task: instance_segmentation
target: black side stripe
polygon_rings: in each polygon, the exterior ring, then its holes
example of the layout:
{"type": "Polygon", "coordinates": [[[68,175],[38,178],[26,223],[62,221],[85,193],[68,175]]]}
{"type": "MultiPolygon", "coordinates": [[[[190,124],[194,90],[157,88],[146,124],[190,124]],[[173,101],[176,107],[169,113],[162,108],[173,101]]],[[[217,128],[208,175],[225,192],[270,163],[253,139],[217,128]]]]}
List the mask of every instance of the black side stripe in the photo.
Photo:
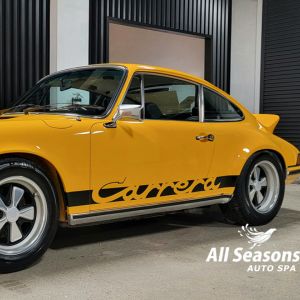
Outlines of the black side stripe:
{"type": "MultiPolygon", "coordinates": [[[[68,207],[95,204],[100,204],[92,199],[92,190],[85,190],[83,191],[78,191],[66,193],[66,196],[68,207]]],[[[234,187],[235,187],[237,176],[224,176],[222,177],[218,177],[216,180],[215,184],[220,184],[219,188],[234,187]]],[[[110,195],[116,192],[117,191],[124,189],[122,188],[115,188],[111,189],[108,189],[108,191],[99,191],[99,195],[105,198],[105,196],[110,195]]],[[[204,190],[202,186],[202,185],[198,187],[197,187],[192,191],[195,192],[200,192],[204,190]]],[[[162,195],[162,196],[171,195],[173,194],[170,191],[166,189],[162,195]]],[[[155,197],[155,195],[148,195],[148,197],[150,196],[155,197]]],[[[145,186],[140,186],[141,189],[145,186]]],[[[155,191],[150,191],[153,192],[155,191]]]]}
{"type": "Polygon", "coordinates": [[[300,167],[300,164],[296,165],[288,166],[288,168],[296,167],[300,167]]]}
{"type": "Polygon", "coordinates": [[[76,206],[87,205],[91,204],[92,194],[92,190],[86,190],[84,191],[79,191],[66,193],[66,198],[68,206],[69,207],[76,206]]]}
{"type": "Polygon", "coordinates": [[[220,184],[219,188],[234,187],[235,187],[238,176],[225,176],[221,177],[218,177],[216,181],[216,184],[220,183],[220,184]]]}
{"type": "Polygon", "coordinates": [[[290,171],[289,174],[290,175],[300,174],[300,170],[296,170],[294,171],[290,171]]]}

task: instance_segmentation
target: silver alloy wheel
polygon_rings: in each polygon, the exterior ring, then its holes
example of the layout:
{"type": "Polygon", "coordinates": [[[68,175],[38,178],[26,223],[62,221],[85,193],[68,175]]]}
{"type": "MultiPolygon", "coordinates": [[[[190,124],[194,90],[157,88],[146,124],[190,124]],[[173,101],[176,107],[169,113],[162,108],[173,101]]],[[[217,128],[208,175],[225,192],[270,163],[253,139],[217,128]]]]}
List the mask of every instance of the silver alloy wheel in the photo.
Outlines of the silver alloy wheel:
{"type": "Polygon", "coordinates": [[[276,203],[279,195],[280,189],[280,183],[278,171],[272,162],[267,160],[259,162],[255,165],[250,175],[248,183],[248,195],[252,206],[257,212],[262,213],[266,213],[270,212],[276,203]]]}
{"type": "Polygon", "coordinates": [[[0,238],[0,254],[7,255],[18,255],[27,252],[37,244],[45,228],[47,221],[47,204],[45,196],[40,187],[33,181],[27,177],[19,176],[11,176],[0,181],[0,236],[2,240],[0,238]],[[8,190],[6,197],[3,194],[1,189],[5,189],[8,190]],[[6,243],[2,241],[6,239],[6,243]]]}

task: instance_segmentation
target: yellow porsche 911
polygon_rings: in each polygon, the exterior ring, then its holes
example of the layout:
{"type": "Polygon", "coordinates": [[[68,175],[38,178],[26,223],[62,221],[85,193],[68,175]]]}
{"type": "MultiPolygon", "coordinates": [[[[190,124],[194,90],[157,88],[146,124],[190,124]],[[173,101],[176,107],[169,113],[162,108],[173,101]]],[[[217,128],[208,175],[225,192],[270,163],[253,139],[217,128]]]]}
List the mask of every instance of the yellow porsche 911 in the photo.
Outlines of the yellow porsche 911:
{"type": "Polygon", "coordinates": [[[157,214],[219,204],[227,220],[240,224],[262,225],[273,219],[280,209],[284,195],[286,178],[289,174],[291,181],[300,171],[300,161],[299,150],[272,133],[279,120],[276,115],[253,115],[229,95],[202,79],[176,71],[157,67],[123,64],[103,64],[68,70],[56,73],[41,80],[14,107],[1,111],[0,122],[0,271],[15,271],[31,264],[44,253],[52,241],[59,223],[72,226],[119,220],[133,217],[157,214]]]}

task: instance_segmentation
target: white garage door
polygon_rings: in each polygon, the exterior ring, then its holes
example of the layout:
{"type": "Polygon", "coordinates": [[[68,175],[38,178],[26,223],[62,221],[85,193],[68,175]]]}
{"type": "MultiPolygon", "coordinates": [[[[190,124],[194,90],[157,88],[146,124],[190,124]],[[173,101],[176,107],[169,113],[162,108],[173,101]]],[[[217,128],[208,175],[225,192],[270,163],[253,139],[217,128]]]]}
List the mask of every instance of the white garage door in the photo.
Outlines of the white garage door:
{"type": "Polygon", "coordinates": [[[168,31],[159,31],[146,28],[129,26],[110,22],[109,27],[109,62],[116,62],[146,64],[171,68],[187,72],[204,78],[205,63],[205,39],[182,34],[175,33],[168,31]]]}

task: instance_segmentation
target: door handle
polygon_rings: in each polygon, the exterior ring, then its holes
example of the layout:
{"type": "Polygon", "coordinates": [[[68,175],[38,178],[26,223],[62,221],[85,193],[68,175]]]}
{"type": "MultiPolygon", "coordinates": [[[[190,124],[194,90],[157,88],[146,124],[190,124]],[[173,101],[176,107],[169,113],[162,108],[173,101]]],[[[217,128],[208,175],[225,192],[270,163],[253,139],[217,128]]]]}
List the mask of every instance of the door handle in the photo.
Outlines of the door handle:
{"type": "Polygon", "coordinates": [[[214,141],[214,137],[215,138],[213,134],[209,134],[205,136],[204,135],[202,136],[198,135],[200,136],[196,136],[196,140],[199,141],[212,141],[210,142],[214,141]]]}

